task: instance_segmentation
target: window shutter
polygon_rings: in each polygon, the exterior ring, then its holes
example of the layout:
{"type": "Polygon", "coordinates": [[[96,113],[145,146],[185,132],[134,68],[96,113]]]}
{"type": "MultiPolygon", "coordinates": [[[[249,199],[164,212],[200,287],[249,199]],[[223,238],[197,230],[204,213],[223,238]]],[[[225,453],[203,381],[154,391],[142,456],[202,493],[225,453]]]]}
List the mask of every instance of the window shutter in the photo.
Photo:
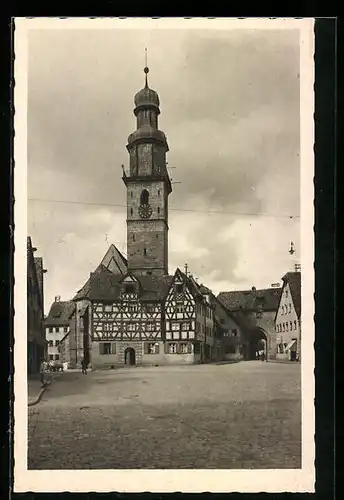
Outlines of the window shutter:
{"type": "Polygon", "coordinates": [[[192,345],[193,344],[189,343],[187,345],[187,350],[188,354],[191,354],[192,352],[192,345]]]}
{"type": "Polygon", "coordinates": [[[160,345],[158,344],[156,344],[155,349],[155,353],[158,354],[159,354],[160,345]]]}
{"type": "Polygon", "coordinates": [[[102,355],[104,354],[104,345],[103,343],[99,343],[99,354],[102,355]]]}
{"type": "Polygon", "coordinates": [[[164,346],[164,350],[165,354],[168,354],[169,352],[169,343],[167,342],[165,342],[164,346]]]}
{"type": "Polygon", "coordinates": [[[176,345],[176,353],[179,354],[181,353],[181,347],[179,342],[177,342],[176,345]]]}
{"type": "Polygon", "coordinates": [[[149,353],[148,349],[149,345],[147,342],[144,342],[144,354],[148,354],[149,353]]]}
{"type": "Polygon", "coordinates": [[[113,342],[111,344],[111,354],[116,354],[116,344],[117,343],[113,342]]]}

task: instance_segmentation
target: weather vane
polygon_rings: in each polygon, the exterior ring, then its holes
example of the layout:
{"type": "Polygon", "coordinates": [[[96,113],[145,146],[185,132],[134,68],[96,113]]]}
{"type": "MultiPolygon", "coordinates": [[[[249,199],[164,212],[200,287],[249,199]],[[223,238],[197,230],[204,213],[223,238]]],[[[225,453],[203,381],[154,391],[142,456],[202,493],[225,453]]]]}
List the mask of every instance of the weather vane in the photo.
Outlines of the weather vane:
{"type": "Polygon", "coordinates": [[[289,251],[290,255],[293,255],[295,253],[294,244],[291,240],[290,248],[289,251]]]}

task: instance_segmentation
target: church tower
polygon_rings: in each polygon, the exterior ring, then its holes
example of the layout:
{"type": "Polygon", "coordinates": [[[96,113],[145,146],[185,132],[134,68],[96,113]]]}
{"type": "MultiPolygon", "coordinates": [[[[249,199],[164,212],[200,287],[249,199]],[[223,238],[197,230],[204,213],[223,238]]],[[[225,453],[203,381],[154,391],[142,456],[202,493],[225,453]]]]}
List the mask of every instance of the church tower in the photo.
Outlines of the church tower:
{"type": "Polygon", "coordinates": [[[129,136],[127,147],[129,154],[129,176],[123,171],[123,180],[127,189],[127,250],[128,270],[138,275],[161,275],[168,274],[168,197],[172,190],[171,183],[166,166],[166,154],[169,150],[165,134],[158,129],[158,117],[160,113],[160,104],[158,94],[153,90],[149,88],[147,75],[150,70],[145,66],[145,87],[137,93],[134,100],[135,104],[134,114],[137,120],[137,129],[129,136]]]}

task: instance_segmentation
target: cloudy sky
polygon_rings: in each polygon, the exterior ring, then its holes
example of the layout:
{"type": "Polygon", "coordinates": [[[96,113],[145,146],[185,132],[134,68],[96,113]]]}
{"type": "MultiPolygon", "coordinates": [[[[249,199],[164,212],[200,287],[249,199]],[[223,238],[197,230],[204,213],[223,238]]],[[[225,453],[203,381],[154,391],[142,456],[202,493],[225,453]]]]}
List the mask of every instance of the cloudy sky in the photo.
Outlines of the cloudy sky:
{"type": "Polygon", "coordinates": [[[226,290],[266,287],[279,281],[299,258],[300,203],[299,126],[299,33],[292,30],[110,30],[60,30],[29,31],[28,88],[28,230],[48,270],[45,280],[46,306],[48,310],[55,295],[70,299],[100,262],[111,242],[126,254],[125,187],[121,179],[121,164],[128,165],[127,137],[135,128],[133,97],[144,84],[144,48],[148,47],[149,83],[159,94],[161,103],[160,128],[166,133],[169,145],[168,161],[174,189],[170,196],[169,267],[171,272],[187,263],[191,272],[216,293],[226,290]],[[296,254],[292,258],[288,252],[291,240],[295,242],[296,254]]]}

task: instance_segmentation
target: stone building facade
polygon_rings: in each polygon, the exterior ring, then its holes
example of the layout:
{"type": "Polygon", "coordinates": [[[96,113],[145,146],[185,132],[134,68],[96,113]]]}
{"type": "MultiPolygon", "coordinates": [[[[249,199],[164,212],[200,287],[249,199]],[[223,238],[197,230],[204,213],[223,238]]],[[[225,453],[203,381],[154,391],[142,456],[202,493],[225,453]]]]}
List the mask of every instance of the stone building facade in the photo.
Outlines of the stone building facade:
{"type": "Polygon", "coordinates": [[[227,292],[221,292],[217,297],[220,302],[233,316],[236,322],[240,325],[242,341],[242,350],[243,358],[247,360],[252,359],[256,359],[257,351],[264,350],[265,355],[265,359],[276,359],[277,346],[275,326],[275,318],[281,294],[281,288],[257,289],[254,287],[250,290],[227,292]]]}

